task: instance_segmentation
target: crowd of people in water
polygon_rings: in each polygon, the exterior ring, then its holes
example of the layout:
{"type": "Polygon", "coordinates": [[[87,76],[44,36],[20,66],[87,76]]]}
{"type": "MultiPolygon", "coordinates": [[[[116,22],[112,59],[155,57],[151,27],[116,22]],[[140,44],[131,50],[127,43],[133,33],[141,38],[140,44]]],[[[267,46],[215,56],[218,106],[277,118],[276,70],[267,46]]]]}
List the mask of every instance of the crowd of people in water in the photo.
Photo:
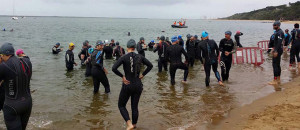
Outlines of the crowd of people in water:
{"type": "MultiPolygon", "coordinates": [[[[127,43],[127,53],[119,42],[115,42],[114,39],[102,41],[98,40],[93,48],[87,40],[83,42],[81,50],[78,54],[81,66],[86,66],[85,77],[92,76],[94,88],[93,92],[98,93],[101,82],[105,89],[105,93],[110,93],[110,84],[107,77],[108,69],[103,64],[104,60],[116,59],[111,71],[121,78],[123,83],[119,97],[118,106],[121,114],[127,124],[127,129],[131,129],[136,128],[139,116],[138,105],[143,88],[142,80],[153,67],[152,63],[145,57],[146,50],[150,50],[149,53],[158,53],[158,73],[165,71],[169,71],[171,86],[175,85],[175,76],[178,69],[184,70],[184,76],[182,82],[186,85],[189,72],[189,68],[194,66],[196,60],[200,61],[204,69],[206,75],[205,84],[208,88],[210,85],[210,74],[212,69],[220,86],[225,86],[223,82],[229,81],[230,70],[232,63],[232,56],[236,51],[236,47],[243,47],[240,41],[240,37],[244,33],[237,31],[233,40],[231,31],[225,31],[225,36],[218,45],[213,39],[209,39],[209,32],[203,31],[200,38],[196,35],[187,34],[185,43],[181,35],[169,38],[164,36],[158,37],[159,42],[157,44],[153,39],[146,45],[145,40],[142,36],[137,43],[131,38],[127,43]],[[131,97],[132,119],[130,119],[128,111],[125,106],[131,97]],[[117,69],[123,65],[124,74],[117,69]],[[221,75],[218,71],[219,63],[221,68],[221,75]],[[185,60],[181,59],[184,55],[185,60]]],[[[32,100],[29,86],[32,73],[32,66],[29,57],[24,54],[23,50],[15,50],[11,43],[4,43],[0,49],[0,79],[1,83],[0,92],[0,110],[3,109],[5,122],[7,129],[26,129],[27,124],[31,113],[32,105],[32,100]]],[[[274,79],[269,84],[275,85],[280,83],[281,67],[280,68],[281,55],[286,51],[290,51],[290,68],[294,67],[297,59],[299,69],[300,67],[300,60],[299,56],[300,48],[300,35],[299,24],[295,24],[293,29],[290,35],[287,29],[284,33],[280,27],[281,23],[277,20],[273,25],[274,32],[270,38],[269,49],[267,52],[273,55],[272,63],[274,75],[274,79]]],[[[74,53],[75,43],[69,43],[69,47],[65,54],[65,61],[67,70],[72,71],[77,64],[74,53]]],[[[60,43],[56,43],[51,52],[56,55],[64,50],[60,47],[60,43]]]]}

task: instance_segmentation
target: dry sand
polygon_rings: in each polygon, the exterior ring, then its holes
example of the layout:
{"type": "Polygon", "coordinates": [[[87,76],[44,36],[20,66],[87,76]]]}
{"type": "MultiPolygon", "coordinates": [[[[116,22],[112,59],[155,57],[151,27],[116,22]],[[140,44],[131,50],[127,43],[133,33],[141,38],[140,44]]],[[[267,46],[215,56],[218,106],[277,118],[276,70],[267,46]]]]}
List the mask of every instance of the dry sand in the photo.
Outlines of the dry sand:
{"type": "MultiPolygon", "coordinates": [[[[229,113],[228,117],[219,124],[218,126],[209,128],[209,129],[226,130],[285,130],[300,130],[300,77],[293,79],[293,81],[286,84],[281,85],[283,91],[276,92],[270,95],[255,101],[251,104],[243,106],[244,107],[234,109],[229,113]]],[[[278,87],[277,85],[273,87],[278,87]]]]}

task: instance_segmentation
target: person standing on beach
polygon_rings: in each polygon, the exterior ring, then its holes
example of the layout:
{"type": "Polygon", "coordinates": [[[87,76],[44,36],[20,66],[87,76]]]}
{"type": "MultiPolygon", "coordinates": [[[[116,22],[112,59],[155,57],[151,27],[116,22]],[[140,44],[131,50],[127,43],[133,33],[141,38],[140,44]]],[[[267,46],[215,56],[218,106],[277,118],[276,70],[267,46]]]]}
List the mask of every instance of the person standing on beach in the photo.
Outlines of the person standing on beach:
{"type": "Polygon", "coordinates": [[[139,43],[138,41],[137,48],[138,54],[139,54],[145,57],[145,50],[147,49],[145,43],[144,44],[145,40],[144,37],[141,37],[139,43]]]}
{"type": "Polygon", "coordinates": [[[206,76],[205,83],[206,83],[206,87],[209,87],[210,83],[210,77],[211,67],[213,71],[214,72],[219,84],[219,85],[224,86],[221,79],[220,75],[217,69],[218,67],[218,63],[219,49],[217,44],[214,40],[210,40],[207,32],[205,31],[202,32],[202,37],[203,39],[198,46],[198,48],[199,52],[197,52],[199,56],[200,57],[204,59],[204,68],[206,76]]]}
{"type": "MultiPolygon", "coordinates": [[[[296,34],[299,29],[299,25],[297,22],[295,25],[294,23],[294,28],[291,32],[291,38],[292,36],[291,43],[290,58],[290,69],[291,69],[293,65],[294,65],[296,60],[295,59],[296,55],[297,56],[295,52],[296,46],[293,46],[296,40],[297,39],[296,34]]],[[[300,61],[296,61],[299,63],[300,61]]],[[[300,67],[299,64],[298,67],[300,67]]]]}
{"type": "Polygon", "coordinates": [[[159,43],[154,51],[153,51],[154,53],[158,51],[158,57],[159,55],[158,64],[159,72],[162,72],[162,68],[164,68],[165,71],[168,71],[167,66],[168,68],[168,63],[166,57],[165,58],[166,54],[166,53],[168,46],[168,45],[165,41],[165,36],[161,36],[159,43]]]}
{"type": "Polygon", "coordinates": [[[240,36],[244,35],[243,34],[242,32],[238,31],[237,31],[234,37],[235,37],[235,40],[237,44],[237,46],[242,48],[243,47],[240,42],[240,36]]]}
{"type": "Polygon", "coordinates": [[[77,66],[77,64],[74,60],[74,55],[73,51],[75,47],[74,43],[69,43],[69,48],[66,52],[65,57],[66,67],[68,71],[70,71],[74,69],[74,65],[77,66]]]}
{"type": "Polygon", "coordinates": [[[295,40],[293,44],[294,48],[294,54],[296,57],[296,59],[298,63],[298,69],[300,69],[300,59],[299,55],[300,51],[300,30],[298,30],[300,29],[296,30],[295,35],[295,40]]]}
{"type": "Polygon", "coordinates": [[[5,95],[5,99],[3,107],[4,118],[7,130],[25,130],[27,126],[31,114],[32,106],[32,100],[30,88],[30,82],[32,75],[32,63],[28,57],[18,58],[15,55],[15,49],[11,43],[6,43],[1,46],[0,50],[1,58],[3,63],[0,66],[0,81],[4,80],[1,87],[4,87],[5,95]]]}
{"type": "Polygon", "coordinates": [[[283,52],[283,48],[282,48],[284,40],[284,33],[281,29],[280,27],[281,23],[279,21],[275,21],[273,25],[273,29],[276,30],[274,37],[274,43],[273,56],[272,61],[274,76],[274,80],[268,83],[271,85],[278,85],[276,84],[280,83],[281,68],[280,64],[281,60],[281,56],[283,52]]]}
{"type": "Polygon", "coordinates": [[[100,85],[101,82],[105,89],[105,93],[110,93],[110,85],[108,79],[106,75],[109,72],[104,68],[103,63],[104,58],[103,57],[103,53],[104,43],[102,41],[98,41],[96,44],[96,47],[91,56],[92,69],[92,73],[94,88],[94,94],[98,93],[100,85]]]}
{"type": "Polygon", "coordinates": [[[188,56],[186,52],[182,46],[180,45],[179,44],[178,38],[175,36],[173,37],[172,38],[172,46],[169,46],[167,49],[166,57],[170,62],[170,66],[169,70],[171,79],[171,85],[175,85],[175,77],[176,71],[177,69],[181,69],[184,70],[184,78],[182,82],[183,83],[187,83],[187,77],[189,72],[188,67],[188,56]],[[185,57],[185,63],[182,62],[182,53],[185,57]]]}
{"type": "Polygon", "coordinates": [[[275,32],[271,35],[268,47],[267,55],[268,54],[273,50],[274,44],[275,35],[276,31],[273,31],[275,32]]]}
{"type": "Polygon", "coordinates": [[[153,68],[153,66],[150,61],[149,61],[143,56],[134,52],[135,51],[136,43],[133,39],[132,39],[128,41],[127,45],[127,49],[128,53],[120,58],[117,62],[113,65],[112,70],[115,74],[122,78],[123,83],[119,97],[118,106],[121,114],[127,124],[127,130],[131,130],[135,128],[137,124],[139,115],[138,105],[143,88],[142,80],[147,73],[153,68]],[[130,119],[129,114],[126,108],[126,104],[131,96],[132,122],[130,119]],[[146,70],[140,76],[141,64],[141,63],[147,66],[146,70]],[[122,65],[123,65],[125,76],[117,69],[122,65]]]}
{"type": "Polygon", "coordinates": [[[231,68],[232,62],[232,54],[235,53],[235,47],[236,45],[231,38],[232,32],[230,31],[226,31],[225,34],[225,38],[221,40],[219,45],[219,49],[221,53],[221,63],[220,61],[221,70],[222,80],[224,81],[228,81],[229,77],[229,73],[231,68]]]}

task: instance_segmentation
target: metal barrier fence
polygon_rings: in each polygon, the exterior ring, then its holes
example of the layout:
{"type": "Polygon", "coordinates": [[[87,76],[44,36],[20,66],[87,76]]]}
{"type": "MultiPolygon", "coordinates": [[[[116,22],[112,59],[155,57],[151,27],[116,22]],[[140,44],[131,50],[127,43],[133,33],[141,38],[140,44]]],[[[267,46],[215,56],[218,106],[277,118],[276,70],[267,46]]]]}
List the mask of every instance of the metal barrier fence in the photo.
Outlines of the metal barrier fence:
{"type": "Polygon", "coordinates": [[[269,40],[264,40],[266,41],[259,41],[257,44],[258,47],[265,51],[269,49],[268,45],[269,47],[269,40]]]}

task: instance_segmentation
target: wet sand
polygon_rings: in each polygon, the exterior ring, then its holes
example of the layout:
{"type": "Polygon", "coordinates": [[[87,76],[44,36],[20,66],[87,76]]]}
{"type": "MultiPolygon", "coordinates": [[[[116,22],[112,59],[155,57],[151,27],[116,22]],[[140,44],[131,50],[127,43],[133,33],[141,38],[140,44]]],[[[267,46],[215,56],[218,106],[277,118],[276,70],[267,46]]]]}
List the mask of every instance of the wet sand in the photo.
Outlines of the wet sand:
{"type": "MultiPolygon", "coordinates": [[[[207,129],[214,129],[219,130],[223,129],[238,130],[242,129],[247,130],[253,130],[264,129],[271,130],[281,129],[279,130],[288,129],[300,129],[300,77],[297,77],[290,82],[279,86],[274,86],[275,88],[278,87],[278,89],[282,88],[282,91],[279,91],[257,100],[250,104],[239,108],[234,109],[229,113],[228,117],[224,120],[218,125],[207,129]]],[[[192,129],[198,129],[197,127],[192,129]]]]}

